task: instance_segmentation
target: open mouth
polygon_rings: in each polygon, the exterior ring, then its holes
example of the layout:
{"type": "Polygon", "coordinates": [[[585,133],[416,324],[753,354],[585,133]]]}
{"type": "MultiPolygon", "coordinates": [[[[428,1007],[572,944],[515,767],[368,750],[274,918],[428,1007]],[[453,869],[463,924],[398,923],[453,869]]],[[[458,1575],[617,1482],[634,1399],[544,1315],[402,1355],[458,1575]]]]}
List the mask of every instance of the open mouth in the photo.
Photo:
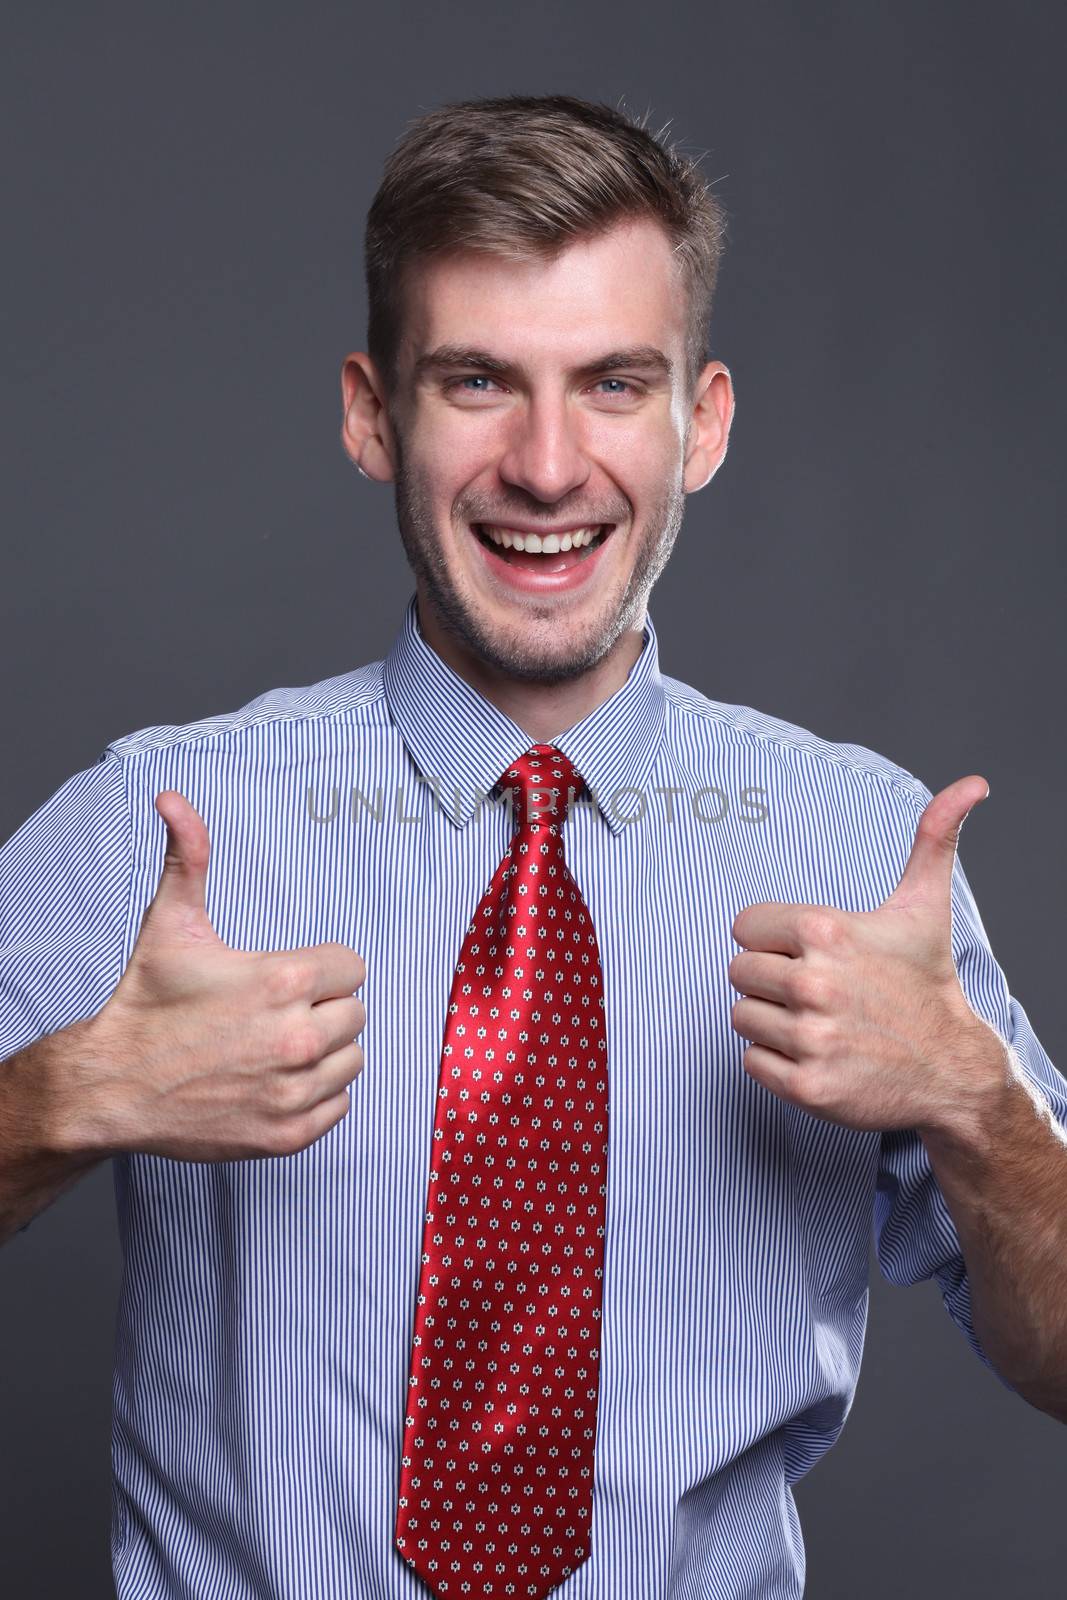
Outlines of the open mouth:
{"type": "Polygon", "coordinates": [[[584,563],[606,543],[614,529],[615,524],[602,524],[545,536],[509,530],[505,528],[474,523],[471,527],[479,541],[493,556],[515,569],[548,575],[565,572],[584,563]]]}

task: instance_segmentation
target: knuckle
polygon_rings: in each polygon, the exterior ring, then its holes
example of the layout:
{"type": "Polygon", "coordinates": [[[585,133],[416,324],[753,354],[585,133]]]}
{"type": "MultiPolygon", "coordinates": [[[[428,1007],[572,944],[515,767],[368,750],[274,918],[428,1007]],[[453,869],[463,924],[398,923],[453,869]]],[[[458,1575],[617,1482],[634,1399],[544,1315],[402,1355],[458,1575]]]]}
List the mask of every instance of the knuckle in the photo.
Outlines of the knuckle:
{"type": "Polygon", "coordinates": [[[803,1007],[818,1011],[828,1008],[831,999],[829,983],[823,975],[807,971],[800,971],[793,976],[791,986],[791,995],[794,1002],[803,1007]]]}
{"type": "Polygon", "coordinates": [[[268,1087],[268,1097],[273,1111],[283,1116],[288,1117],[301,1113],[306,1109],[306,1090],[299,1077],[280,1077],[276,1075],[270,1079],[268,1087]]]}
{"type": "Polygon", "coordinates": [[[818,1111],[827,1109],[836,1101],[832,1075],[817,1071],[813,1072],[809,1071],[804,1077],[804,1102],[810,1108],[818,1111]]]}
{"type": "Polygon", "coordinates": [[[295,1066],[307,1066],[320,1059],[324,1046],[319,1026],[313,1021],[309,1019],[289,1024],[283,1029],[280,1042],[280,1053],[285,1064],[295,1066]]]}
{"type": "Polygon", "coordinates": [[[829,1034],[825,1019],[818,1017],[807,1017],[799,1020],[796,1026],[795,1037],[798,1050],[802,1057],[808,1059],[823,1058],[826,1054],[829,1041],[829,1034]]]}
{"type": "Polygon", "coordinates": [[[309,978],[308,965],[306,961],[297,957],[288,956],[272,965],[267,971],[267,988],[272,999],[278,1004],[288,1004],[303,997],[308,990],[309,978]]]}
{"type": "Polygon", "coordinates": [[[311,1140],[311,1135],[304,1117],[298,1120],[289,1122],[278,1134],[274,1142],[275,1153],[281,1155],[294,1155],[304,1149],[311,1140]]]}
{"type": "Polygon", "coordinates": [[[810,946],[829,950],[839,944],[843,931],[841,920],[832,908],[816,907],[806,911],[800,922],[802,937],[810,946]]]}

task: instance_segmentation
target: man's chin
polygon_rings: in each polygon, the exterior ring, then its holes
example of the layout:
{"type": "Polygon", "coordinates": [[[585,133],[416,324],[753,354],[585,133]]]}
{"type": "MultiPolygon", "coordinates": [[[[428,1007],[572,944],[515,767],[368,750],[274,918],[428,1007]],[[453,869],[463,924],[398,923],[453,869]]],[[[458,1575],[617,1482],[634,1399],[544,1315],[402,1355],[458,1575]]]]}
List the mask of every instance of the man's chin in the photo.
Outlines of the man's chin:
{"type": "Polygon", "coordinates": [[[579,678],[596,665],[614,642],[618,631],[604,625],[602,616],[550,614],[536,604],[509,608],[515,613],[494,626],[484,610],[468,618],[464,631],[467,647],[488,668],[512,679],[551,686],[579,678]]]}

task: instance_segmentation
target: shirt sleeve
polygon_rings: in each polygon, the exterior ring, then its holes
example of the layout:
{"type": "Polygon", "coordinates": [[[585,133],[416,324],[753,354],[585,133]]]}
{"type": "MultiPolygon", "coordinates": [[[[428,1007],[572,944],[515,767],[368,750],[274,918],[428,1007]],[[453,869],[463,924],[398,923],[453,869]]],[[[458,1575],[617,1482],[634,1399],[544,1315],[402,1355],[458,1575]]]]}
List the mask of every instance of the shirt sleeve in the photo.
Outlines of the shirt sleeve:
{"type": "Polygon", "coordinates": [[[75,773],[17,829],[0,850],[0,1062],[47,1034],[93,1016],[111,996],[120,976],[132,876],[132,838],[122,759],[106,750],[93,767],[75,773]]]}
{"type": "MultiPolygon", "coordinates": [[[[876,1254],[882,1275],[892,1284],[909,1285],[934,1277],[949,1315],[965,1336],[969,1346],[1006,1387],[1015,1392],[986,1355],[973,1328],[970,1286],[955,1224],[934,1177],[924,1143],[912,1129],[882,1134],[874,1216],[876,1254]]],[[[1067,1130],[1067,1082],[1052,1064],[1019,1001],[1011,995],[1003,972],[995,959],[966,877],[957,855],[952,880],[952,949],[957,972],[968,1003],[1012,1048],[1027,1079],[1042,1094],[1060,1124],[1067,1130]]],[[[928,799],[931,792],[918,785],[928,799]]]]}

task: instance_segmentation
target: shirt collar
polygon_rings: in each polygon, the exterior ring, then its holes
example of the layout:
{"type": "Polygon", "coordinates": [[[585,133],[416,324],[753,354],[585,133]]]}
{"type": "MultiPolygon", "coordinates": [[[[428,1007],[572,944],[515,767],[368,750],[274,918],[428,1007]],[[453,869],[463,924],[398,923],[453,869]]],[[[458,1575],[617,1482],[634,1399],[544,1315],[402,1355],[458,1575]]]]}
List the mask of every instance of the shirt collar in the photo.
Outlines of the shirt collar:
{"type": "MultiPolygon", "coordinates": [[[[412,595],[384,664],[384,691],[390,714],[421,777],[432,786],[438,803],[456,826],[465,828],[483,796],[488,796],[508,765],[537,741],[450,667],[427,642],[418,624],[416,596],[412,595]]],[[[647,809],[645,786],[660,747],[666,719],[666,693],[659,669],[657,632],[646,610],[642,649],[623,684],[601,704],[553,741],[586,781],[594,802],[615,834],[647,809]]]]}

